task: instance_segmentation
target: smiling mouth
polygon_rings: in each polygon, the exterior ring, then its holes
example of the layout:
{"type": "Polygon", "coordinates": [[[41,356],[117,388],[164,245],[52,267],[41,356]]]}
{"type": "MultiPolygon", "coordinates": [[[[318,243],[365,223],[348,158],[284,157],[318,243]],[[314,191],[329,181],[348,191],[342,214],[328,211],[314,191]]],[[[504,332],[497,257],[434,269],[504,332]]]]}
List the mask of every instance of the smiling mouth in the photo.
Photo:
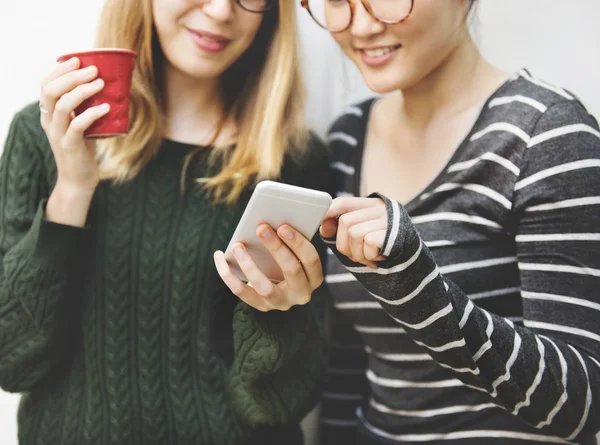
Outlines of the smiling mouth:
{"type": "Polygon", "coordinates": [[[207,52],[212,53],[217,53],[223,51],[231,42],[231,40],[223,36],[211,33],[204,31],[200,31],[189,29],[189,31],[194,41],[198,47],[207,52]]]}
{"type": "Polygon", "coordinates": [[[395,51],[401,47],[401,45],[396,45],[394,46],[382,47],[370,49],[364,48],[365,49],[360,49],[360,52],[364,53],[366,56],[371,57],[377,58],[378,57],[382,57],[390,53],[395,51]]]}

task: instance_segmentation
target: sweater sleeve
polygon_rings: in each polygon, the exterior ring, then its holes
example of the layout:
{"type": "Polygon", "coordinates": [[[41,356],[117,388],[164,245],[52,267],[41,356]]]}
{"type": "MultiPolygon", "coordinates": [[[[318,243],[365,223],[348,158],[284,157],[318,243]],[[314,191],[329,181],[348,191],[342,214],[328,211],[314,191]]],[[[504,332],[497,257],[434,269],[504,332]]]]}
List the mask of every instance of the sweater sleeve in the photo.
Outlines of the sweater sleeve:
{"type": "Polygon", "coordinates": [[[405,329],[417,343],[427,348],[432,358],[466,386],[487,395],[491,401],[546,434],[577,442],[593,436],[600,428],[600,300],[600,235],[597,230],[600,219],[600,134],[596,123],[577,102],[563,101],[548,109],[539,120],[524,155],[519,179],[516,183],[513,202],[514,230],[524,316],[524,327],[516,326],[510,321],[480,308],[455,284],[441,273],[431,253],[424,244],[405,209],[399,204],[383,197],[387,207],[389,225],[383,252],[389,256],[377,269],[369,269],[353,263],[338,253],[342,262],[372,294],[393,319],[405,329]]]}
{"type": "Polygon", "coordinates": [[[262,313],[245,304],[239,304],[234,315],[234,347],[236,352],[231,377],[231,390],[233,405],[244,424],[253,429],[266,425],[290,424],[299,422],[315,405],[319,399],[325,365],[323,337],[322,332],[317,322],[314,297],[312,302],[303,306],[296,306],[286,312],[274,311],[262,313]]]}
{"type": "Polygon", "coordinates": [[[63,348],[73,312],[73,275],[81,261],[82,247],[87,237],[87,230],[50,223],[44,219],[47,182],[44,164],[39,147],[39,135],[33,121],[35,117],[25,111],[18,114],[12,122],[0,163],[0,292],[0,387],[7,391],[22,392],[30,390],[46,376],[64,353],[63,348]]]}
{"type": "MultiPolygon", "coordinates": [[[[314,291],[310,304],[302,306],[296,306],[287,311],[260,312],[242,302],[237,305],[234,315],[234,349],[235,353],[230,386],[234,406],[243,424],[253,429],[268,425],[297,424],[319,401],[325,373],[327,351],[323,320],[327,294],[326,284],[314,291]]],[[[281,181],[300,186],[330,192],[328,171],[330,159],[326,148],[319,139],[313,136],[310,141],[309,151],[306,156],[284,166],[281,181]]],[[[313,240],[324,268],[327,255],[325,245],[317,234],[313,240]]]]}

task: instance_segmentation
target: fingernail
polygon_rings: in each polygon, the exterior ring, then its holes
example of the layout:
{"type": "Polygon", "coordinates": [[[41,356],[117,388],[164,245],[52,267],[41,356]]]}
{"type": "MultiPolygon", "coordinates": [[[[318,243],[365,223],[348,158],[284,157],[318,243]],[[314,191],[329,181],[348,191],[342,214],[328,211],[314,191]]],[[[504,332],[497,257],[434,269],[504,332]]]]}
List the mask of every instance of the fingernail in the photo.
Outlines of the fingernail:
{"type": "Polygon", "coordinates": [[[100,106],[102,112],[108,112],[110,109],[110,105],[106,103],[100,106]]]}
{"type": "Polygon", "coordinates": [[[273,237],[272,231],[266,228],[260,232],[259,236],[263,239],[267,240],[268,239],[272,239],[273,237]]]}
{"type": "Polygon", "coordinates": [[[94,66],[89,66],[85,68],[84,71],[86,74],[90,74],[96,71],[96,67],[94,66]]]}
{"type": "Polygon", "coordinates": [[[293,231],[286,227],[283,227],[281,230],[281,236],[286,239],[288,240],[292,240],[294,236],[294,235],[293,231]]]}
{"type": "Polygon", "coordinates": [[[75,56],[67,61],[67,64],[71,66],[76,66],[78,62],[78,60],[75,56]]]}
{"type": "Polygon", "coordinates": [[[221,254],[222,255],[220,251],[218,251],[213,254],[213,258],[217,267],[221,264],[222,260],[221,254]]]}
{"type": "Polygon", "coordinates": [[[238,246],[233,249],[233,252],[236,257],[243,258],[245,254],[245,252],[243,248],[238,246]]]}

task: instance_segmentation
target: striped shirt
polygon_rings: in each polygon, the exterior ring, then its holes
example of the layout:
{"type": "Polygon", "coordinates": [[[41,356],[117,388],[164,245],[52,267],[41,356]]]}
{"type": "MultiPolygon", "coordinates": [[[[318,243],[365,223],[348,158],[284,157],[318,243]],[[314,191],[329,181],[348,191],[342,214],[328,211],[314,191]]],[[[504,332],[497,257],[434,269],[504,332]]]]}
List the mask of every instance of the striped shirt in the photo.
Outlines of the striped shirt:
{"type": "MultiPolygon", "coordinates": [[[[596,121],[572,94],[538,80],[522,69],[488,99],[472,129],[443,170],[421,194],[404,206],[385,198],[389,223],[383,252],[387,257],[376,270],[360,266],[336,252],[334,240],[325,240],[331,249],[327,281],[334,305],[328,321],[332,341],[328,381],[321,412],[321,445],[354,444],[488,444],[569,443],[595,444],[594,433],[600,429],[600,167],[600,132],[596,121]]],[[[359,196],[363,145],[373,99],[352,107],[336,121],[329,134],[338,195],[359,196]]]]}

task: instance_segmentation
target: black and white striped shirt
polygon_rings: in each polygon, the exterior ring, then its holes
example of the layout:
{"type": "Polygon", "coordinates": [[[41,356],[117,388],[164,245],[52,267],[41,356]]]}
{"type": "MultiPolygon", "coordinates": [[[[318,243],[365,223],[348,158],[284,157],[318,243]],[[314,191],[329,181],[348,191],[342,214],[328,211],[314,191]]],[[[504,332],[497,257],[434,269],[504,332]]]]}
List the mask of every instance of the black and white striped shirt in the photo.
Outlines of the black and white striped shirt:
{"type": "MultiPolygon", "coordinates": [[[[331,312],[331,360],[321,416],[321,445],[402,443],[457,444],[596,443],[593,434],[600,429],[600,133],[597,123],[572,94],[538,80],[522,69],[487,100],[473,128],[443,170],[422,193],[405,206],[386,200],[390,222],[384,252],[388,257],[376,270],[356,265],[335,251],[333,240],[327,240],[331,249],[327,281],[336,308],[331,312]]],[[[332,127],[329,138],[332,147],[339,195],[359,195],[363,143],[373,99],[350,108],[332,127]]]]}

